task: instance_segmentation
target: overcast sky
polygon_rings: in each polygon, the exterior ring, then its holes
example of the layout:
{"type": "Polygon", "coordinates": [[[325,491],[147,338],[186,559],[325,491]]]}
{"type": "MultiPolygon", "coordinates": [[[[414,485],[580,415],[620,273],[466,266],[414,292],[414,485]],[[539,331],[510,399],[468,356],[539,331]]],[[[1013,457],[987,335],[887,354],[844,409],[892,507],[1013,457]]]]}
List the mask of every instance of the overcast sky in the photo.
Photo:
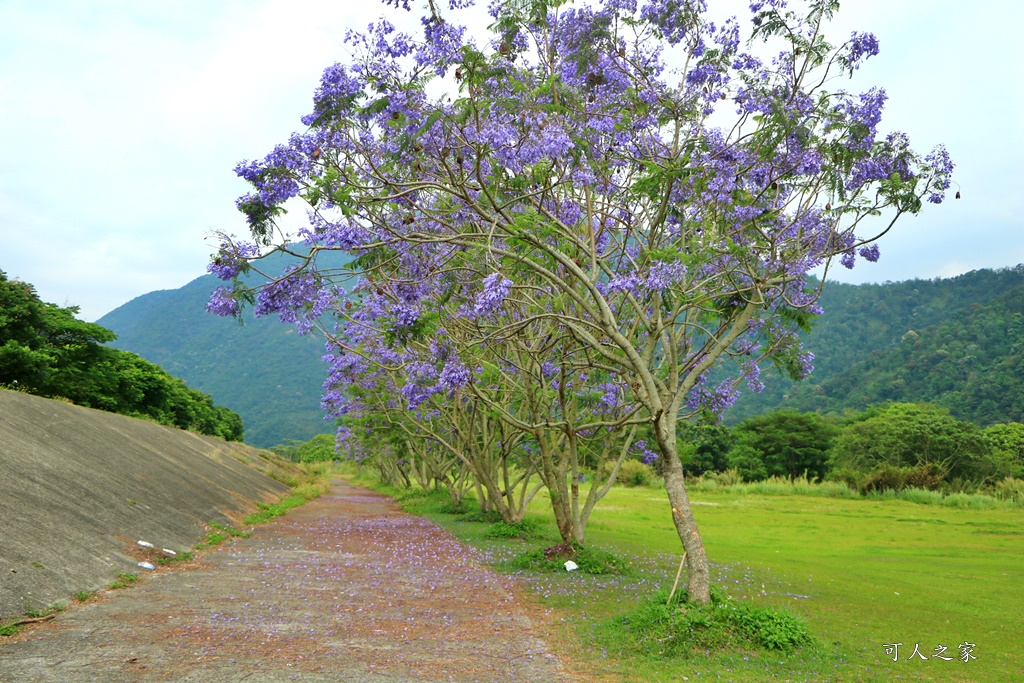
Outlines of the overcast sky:
{"type": "MultiPolygon", "coordinates": [[[[153,290],[178,288],[203,273],[215,245],[208,237],[214,231],[247,232],[233,202],[247,187],[231,171],[239,160],[260,158],[300,126],[323,68],[348,56],[343,41],[347,27],[363,27],[382,12],[396,13],[373,0],[169,0],[161,3],[132,0],[0,0],[0,271],[35,285],[43,301],[80,306],[83,319],[94,320],[133,298],[153,290]]],[[[855,87],[883,86],[890,95],[882,128],[905,130],[919,152],[944,142],[958,165],[954,178],[963,196],[901,221],[881,244],[882,260],[835,275],[848,283],[948,276],[979,268],[994,268],[1024,263],[1024,222],[1020,205],[1024,192],[1024,55],[1019,46],[1024,6],[1019,0],[846,0],[830,34],[842,42],[853,29],[875,32],[882,52],[863,67],[855,87]]]]}

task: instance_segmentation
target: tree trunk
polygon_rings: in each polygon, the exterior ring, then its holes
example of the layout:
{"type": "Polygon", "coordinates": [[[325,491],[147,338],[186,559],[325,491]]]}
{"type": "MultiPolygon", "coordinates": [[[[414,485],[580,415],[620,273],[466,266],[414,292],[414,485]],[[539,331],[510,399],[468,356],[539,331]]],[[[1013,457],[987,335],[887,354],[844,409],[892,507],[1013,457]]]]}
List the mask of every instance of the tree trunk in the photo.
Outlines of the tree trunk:
{"type": "Polygon", "coordinates": [[[671,505],[673,522],[687,555],[689,600],[702,605],[710,604],[710,577],[709,564],[702,539],[693,516],[691,506],[685,486],[682,465],[678,455],[674,421],[667,414],[662,414],[655,422],[655,432],[664,461],[662,465],[666,491],[671,505]]]}

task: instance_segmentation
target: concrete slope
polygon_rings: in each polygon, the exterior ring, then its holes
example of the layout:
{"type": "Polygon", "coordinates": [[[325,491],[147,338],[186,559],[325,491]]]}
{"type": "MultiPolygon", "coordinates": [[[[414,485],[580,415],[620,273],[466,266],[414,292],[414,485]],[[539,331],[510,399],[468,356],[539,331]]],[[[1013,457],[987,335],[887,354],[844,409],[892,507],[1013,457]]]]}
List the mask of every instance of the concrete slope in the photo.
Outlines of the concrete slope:
{"type": "Polygon", "coordinates": [[[138,573],[143,551],[136,543],[140,539],[178,552],[191,548],[205,536],[208,523],[233,524],[256,508],[256,502],[276,502],[289,489],[268,475],[285,478],[294,471],[270,453],[131,418],[0,389],[0,620],[71,599],[75,592],[103,589],[120,573],[138,573]]]}

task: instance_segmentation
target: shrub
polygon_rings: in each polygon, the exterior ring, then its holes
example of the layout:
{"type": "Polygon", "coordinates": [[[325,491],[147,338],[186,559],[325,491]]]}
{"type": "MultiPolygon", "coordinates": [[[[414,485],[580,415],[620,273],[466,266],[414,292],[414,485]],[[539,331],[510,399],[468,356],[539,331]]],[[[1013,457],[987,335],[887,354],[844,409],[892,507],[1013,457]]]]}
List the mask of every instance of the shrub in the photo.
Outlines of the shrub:
{"type": "Polygon", "coordinates": [[[721,472],[711,472],[706,474],[707,477],[721,486],[730,486],[744,483],[743,477],[737,468],[734,467],[721,472]]]}
{"type": "Polygon", "coordinates": [[[905,482],[908,487],[930,490],[932,491],[937,490],[945,478],[947,473],[945,469],[934,463],[929,463],[907,469],[905,482]]]}
{"type": "Polygon", "coordinates": [[[484,537],[494,539],[527,539],[537,536],[540,530],[540,524],[533,520],[526,519],[515,523],[509,523],[502,521],[495,522],[485,531],[484,537]]]}
{"type": "MultiPolygon", "coordinates": [[[[617,476],[617,482],[628,487],[645,487],[650,486],[659,480],[653,469],[649,466],[637,460],[631,459],[627,459],[622,464],[617,476]]],[[[614,465],[613,461],[607,461],[604,465],[604,472],[605,476],[609,476],[614,465]]]]}
{"type": "Polygon", "coordinates": [[[1007,477],[993,485],[992,492],[995,497],[1004,500],[1008,500],[1020,502],[1024,502],[1024,479],[1019,479],[1011,477],[1007,477]]]}
{"type": "Polygon", "coordinates": [[[631,571],[627,562],[611,553],[588,546],[582,546],[576,543],[569,543],[531,551],[519,555],[507,562],[507,567],[511,569],[556,573],[566,573],[565,562],[570,559],[577,564],[579,573],[596,575],[615,574],[628,575],[631,571]]]}
{"type": "Polygon", "coordinates": [[[866,493],[885,490],[898,491],[907,487],[907,469],[888,464],[879,464],[866,474],[862,483],[861,490],[866,493]]]}
{"type": "Polygon", "coordinates": [[[862,491],[865,478],[865,473],[850,467],[839,467],[831,470],[826,476],[825,480],[828,482],[835,482],[844,484],[851,489],[855,491],[862,491]]]}
{"type": "Polygon", "coordinates": [[[667,590],[662,590],[627,614],[613,619],[605,627],[617,632],[618,640],[627,642],[627,649],[642,654],[669,657],[685,657],[712,649],[755,646],[761,649],[787,652],[813,641],[804,623],[796,617],[769,607],[759,607],[735,600],[718,587],[712,587],[711,604],[703,606],[690,603],[685,589],[677,592],[669,603],[667,590]]]}
{"type": "Polygon", "coordinates": [[[477,510],[465,513],[455,521],[473,523],[483,523],[494,524],[502,521],[500,514],[495,510],[489,510],[485,511],[477,509],[477,510]]]}

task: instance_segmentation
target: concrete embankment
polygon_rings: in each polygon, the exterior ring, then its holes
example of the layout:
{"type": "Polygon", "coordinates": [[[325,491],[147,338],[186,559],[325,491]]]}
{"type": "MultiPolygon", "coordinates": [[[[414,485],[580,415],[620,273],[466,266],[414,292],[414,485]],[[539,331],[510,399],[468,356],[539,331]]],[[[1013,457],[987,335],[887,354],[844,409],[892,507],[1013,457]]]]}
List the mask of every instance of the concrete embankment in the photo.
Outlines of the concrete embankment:
{"type": "Polygon", "coordinates": [[[235,524],[261,502],[275,502],[289,489],[268,475],[293,475],[289,465],[267,452],[139,420],[0,389],[0,620],[69,600],[76,592],[99,590],[110,584],[119,573],[140,573],[139,560],[154,559],[163,547],[178,552],[194,547],[206,534],[208,523],[235,524]],[[136,545],[139,539],[155,545],[152,551],[136,545]]]}

